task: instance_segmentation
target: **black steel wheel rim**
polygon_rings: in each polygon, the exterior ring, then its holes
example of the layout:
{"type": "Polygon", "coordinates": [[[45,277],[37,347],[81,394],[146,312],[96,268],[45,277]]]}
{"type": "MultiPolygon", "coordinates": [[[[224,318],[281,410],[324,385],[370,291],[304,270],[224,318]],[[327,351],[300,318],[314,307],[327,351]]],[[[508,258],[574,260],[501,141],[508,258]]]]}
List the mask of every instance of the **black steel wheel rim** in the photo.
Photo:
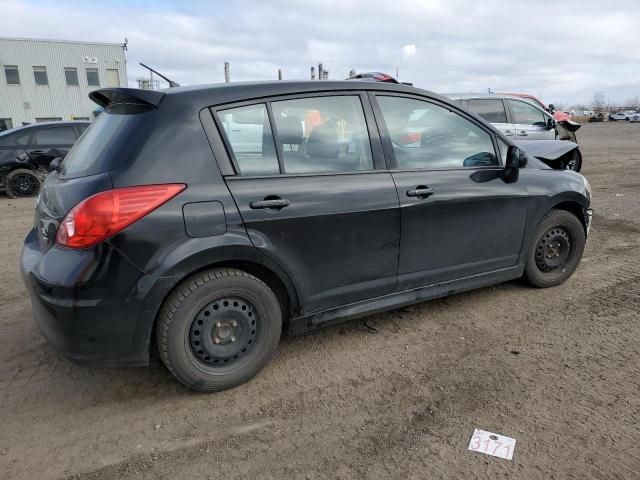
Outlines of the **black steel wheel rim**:
{"type": "Polygon", "coordinates": [[[260,320],[256,309],[250,300],[240,296],[225,296],[212,301],[200,310],[192,322],[189,333],[189,344],[194,355],[203,363],[210,366],[225,366],[235,363],[252,351],[260,334],[260,320]]]}
{"type": "Polygon", "coordinates": [[[536,248],[536,264],[539,270],[545,273],[550,273],[562,269],[568,262],[572,255],[574,247],[572,236],[569,231],[562,227],[553,227],[544,234],[539,241],[536,248]]]}
{"type": "Polygon", "coordinates": [[[39,182],[35,175],[27,173],[19,173],[12,177],[11,182],[11,189],[14,194],[21,197],[26,196],[31,196],[38,192],[39,186],[39,182]]]}

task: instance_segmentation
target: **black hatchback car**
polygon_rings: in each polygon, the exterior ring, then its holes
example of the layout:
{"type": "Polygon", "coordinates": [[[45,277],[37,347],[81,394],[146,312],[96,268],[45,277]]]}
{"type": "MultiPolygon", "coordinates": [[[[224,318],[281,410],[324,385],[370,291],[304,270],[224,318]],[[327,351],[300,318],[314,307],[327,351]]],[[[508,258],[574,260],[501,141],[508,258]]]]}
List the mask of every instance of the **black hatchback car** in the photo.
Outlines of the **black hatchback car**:
{"type": "Polygon", "coordinates": [[[79,137],[90,124],[85,121],[73,121],[69,122],[58,121],[38,123],[0,132],[0,189],[4,189],[10,198],[35,196],[39,192],[42,181],[50,169],[51,162],[55,159],[64,157],[79,137]]]}
{"type": "Polygon", "coordinates": [[[551,287],[566,281],[581,260],[591,217],[589,183],[577,172],[553,170],[528,155],[481,118],[435,94],[405,85],[346,81],[253,83],[174,88],[163,92],[128,89],[103,89],[91,93],[91,98],[106,109],[46,180],[37,205],[34,228],[24,242],[21,264],[37,324],[51,344],[70,360],[93,365],[138,365],[147,363],[151,340],[155,340],[162,361],[176,378],[194,390],[213,391],[235,386],[253,377],[274,353],[282,333],[297,334],[336,322],[525,276],[536,287],[551,287]]]}

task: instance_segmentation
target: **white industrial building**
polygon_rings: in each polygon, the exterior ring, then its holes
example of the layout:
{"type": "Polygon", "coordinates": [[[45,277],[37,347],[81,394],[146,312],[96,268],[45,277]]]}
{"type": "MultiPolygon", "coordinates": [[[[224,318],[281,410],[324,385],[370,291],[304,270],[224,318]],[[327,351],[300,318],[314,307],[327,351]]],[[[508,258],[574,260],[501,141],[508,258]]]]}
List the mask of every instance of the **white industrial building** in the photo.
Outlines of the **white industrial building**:
{"type": "Polygon", "coordinates": [[[97,88],[127,86],[127,79],[125,53],[126,45],[119,43],[104,43],[0,37],[0,131],[34,122],[58,120],[91,120],[96,106],[88,97],[89,92],[97,88]]]}

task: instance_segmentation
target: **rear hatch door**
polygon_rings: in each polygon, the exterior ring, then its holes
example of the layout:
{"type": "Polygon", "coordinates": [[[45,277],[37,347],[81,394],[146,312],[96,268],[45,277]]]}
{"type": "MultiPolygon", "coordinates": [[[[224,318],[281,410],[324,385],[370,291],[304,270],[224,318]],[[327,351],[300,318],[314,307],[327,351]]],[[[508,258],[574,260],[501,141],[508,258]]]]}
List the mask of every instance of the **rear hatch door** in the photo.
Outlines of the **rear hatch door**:
{"type": "Polygon", "coordinates": [[[163,92],[120,88],[93,91],[90,98],[105,109],[78,140],[60,165],[59,169],[48,175],[37,201],[34,225],[42,253],[48,251],[55,242],[58,226],[68,212],[81,201],[95,194],[114,188],[109,172],[123,163],[130,160],[135,147],[135,130],[146,121],[144,114],[156,108],[164,96],[163,92]]]}

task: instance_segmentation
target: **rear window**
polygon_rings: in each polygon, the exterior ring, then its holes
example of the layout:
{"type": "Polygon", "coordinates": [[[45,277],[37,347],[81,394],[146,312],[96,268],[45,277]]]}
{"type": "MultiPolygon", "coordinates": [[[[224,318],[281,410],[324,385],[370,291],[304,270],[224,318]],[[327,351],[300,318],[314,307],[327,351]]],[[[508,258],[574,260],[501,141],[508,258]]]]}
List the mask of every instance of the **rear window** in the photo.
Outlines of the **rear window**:
{"type": "Polygon", "coordinates": [[[70,150],[61,165],[61,176],[68,178],[74,178],[102,173],[115,167],[115,163],[125,159],[129,156],[123,149],[131,148],[133,143],[130,138],[131,134],[140,124],[144,119],[144,115],[132,115],[114,114],[104,111],[89,127],[70,150]]]}

